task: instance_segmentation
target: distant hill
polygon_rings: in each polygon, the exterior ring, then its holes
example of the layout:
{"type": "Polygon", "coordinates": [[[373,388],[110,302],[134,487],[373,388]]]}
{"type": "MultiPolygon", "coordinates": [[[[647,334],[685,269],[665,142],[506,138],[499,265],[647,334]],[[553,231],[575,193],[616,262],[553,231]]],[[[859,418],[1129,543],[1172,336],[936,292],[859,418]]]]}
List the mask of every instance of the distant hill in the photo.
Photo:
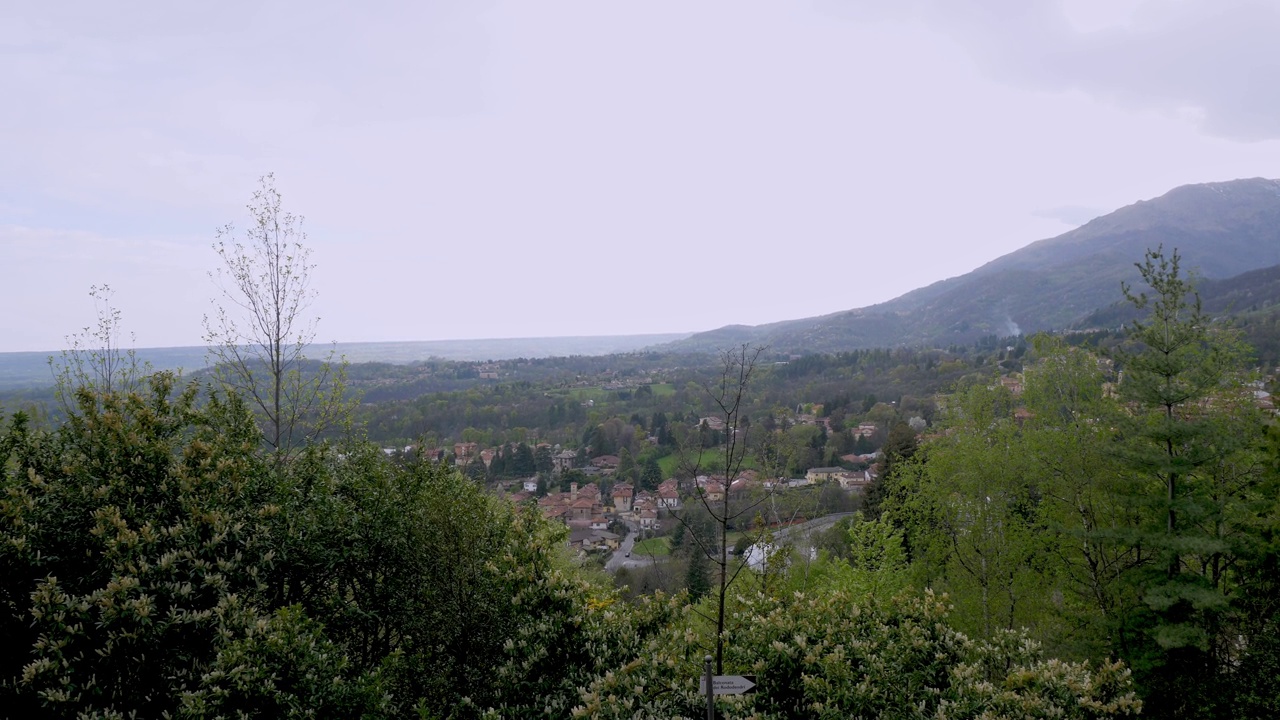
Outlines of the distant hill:
{"type": "MultiPolygon", "coordinates": [[[[430,359],[476,361],[575,356],[597,356],[630,352],[686,338],[689,333],[631,335],[463,340],[350,343],[338,343],[335,347],[336,353],[351,362],[381,362],[404,364],[430,359]]],[[[48,362],[57,352],[0,353],[0,391],[52,385],[52,375],[48,362]]],[[[136,351],[140,359],[151,363],[155,369],[194,371],[206,368],[206,349],[202,347],[180,347],[176,348],[141,348],[136,351]]],[[[322,357],[328,350],[327,345],[317,345],[309,355],[314,358],[322,357]]]]}
{"type": "Polygon", "coordinates": [[[1208,280],[1221,280],[1280,264],[1280,181],[1259,178],[1179,187],[1158,198],[1129,205],[1055,238],[1043,240],[1001,257],[969,273],[924,287],[882,304],[817,317],[758,326],[731,326],[694,335],[671,346],[682,351],[708,350],[744,342],[766,344],[781,352],[830,352],[872,347],[966,345],[984,336],[1024,334],[1075,326],[1097,310],[1109,307],[1121,299],[1120,283],[1137,281],[1136,264],[1148,249],[1163,245],[1167,254],[1177,248],[1185,268],[1208,280]]]}
{"type": "MultiPolygon", "coordinates": [[[[1196,287],[1204,312],[1213,317],[1229,315],[1239,317],[1260,313],[1273,313],[1280,309],[1280,265],[1254,270],[1226,279],[1205,279],[1197,282],[1196,287]]],[[[1119,327],[1138,318],[1139,314],[1129,302],[1117,302],[1105,308],[1101,308],[1087,315],[1074,324],[1073,329],[1087,330],[1119,327]]]]}

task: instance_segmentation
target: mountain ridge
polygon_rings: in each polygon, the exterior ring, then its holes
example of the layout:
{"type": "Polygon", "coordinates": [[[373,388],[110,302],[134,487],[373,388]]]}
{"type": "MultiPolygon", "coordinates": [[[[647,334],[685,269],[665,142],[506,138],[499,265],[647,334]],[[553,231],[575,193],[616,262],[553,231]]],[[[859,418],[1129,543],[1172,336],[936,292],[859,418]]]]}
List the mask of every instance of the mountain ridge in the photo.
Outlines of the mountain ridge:
{"type": "Polygon", "coordinates": [[[686,352],[745,342],[767,344],[781,352],[829,352],[875,347],[966,344],[988,335],[1012,335],[1072,327],[1085,317],[1120,300],[1120,283],[1140,280],[1135,265],[1149,248],[1180,253],[1183,267],[1206,279],[1222,279],[1280,264],[1280,180],[1255,178],[1179,186],[1160,196],[1128,205],[1055,237],[1042,239],[984,264],[970,272],[921,287],[882,303],[813,317],[754,326],[729,326],[697,334],[668,346],[686,352]]]}

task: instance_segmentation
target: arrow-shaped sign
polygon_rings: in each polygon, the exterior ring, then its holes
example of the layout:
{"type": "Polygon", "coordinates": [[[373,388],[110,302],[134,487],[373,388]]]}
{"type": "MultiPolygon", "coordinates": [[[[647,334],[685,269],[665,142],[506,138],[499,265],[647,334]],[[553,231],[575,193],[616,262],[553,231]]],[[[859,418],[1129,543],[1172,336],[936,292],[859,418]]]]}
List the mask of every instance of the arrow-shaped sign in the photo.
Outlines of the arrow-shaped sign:
{"type": "MultiPolygon", "coordinates": [[[[732,675],[728,676],[713,676],[712,681],[712,690],[714,695],[731,695],[750,694],[755,692],[756,684],[754,675],[732,675]]],[[[706,694],[706,678],[702,677],[700,681],[700,694],[706,694]]]]}

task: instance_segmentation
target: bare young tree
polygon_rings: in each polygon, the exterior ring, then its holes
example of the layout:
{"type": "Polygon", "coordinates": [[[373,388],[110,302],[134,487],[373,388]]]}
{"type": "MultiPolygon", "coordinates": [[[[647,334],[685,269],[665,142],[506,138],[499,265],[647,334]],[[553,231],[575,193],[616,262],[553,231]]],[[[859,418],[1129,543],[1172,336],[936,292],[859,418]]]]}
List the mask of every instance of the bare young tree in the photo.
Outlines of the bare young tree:
{"type": "Polygon", "coordinates": [[[262,178],[248,205],[249,221],[242,240],[236,240],[236,228],[231,223],[219,229],[213,246],[224,266],[210,273],[222,296],[213,300],[214,314],[204,316],[205,337],[216,378],[223,386],[241,395],[259,415],[266,443],[280,462],[288,458],[344,415],[345,367],[334,367],[332,350],[318,365],[306,366],[306,351],[315,339],[318,318],[305,315],[317,292],[311,286],[311,250],[306,245],[302,217],[285,211],[272,173],[262,178]]]}
{"type": "Polygon", "coordinates": [[[103,394],[135,391],[144,379],[153,372],[150,363],[139,360],[134,349],[125,349],[122,344],[122,324],[121,311],[113,304],[114,292],[110,286],[91,286],[89,295],[93,299],[97,316],[97,326],[84,328],[78,333],[67,336],[68,347],[57,356],[48,358],[54,375],[56,396],[64,411],[70,412],[74,404],[70,396],[80,388],[103,394]]]}
{"type": "MultiPolygon", "coordinates": [[[[767,499],[768,495],[738,507],[731,507],[730,498],[734,483],[740,479],[748,453],[748,435],[750,428],[743,413],[759,358],[765,348],[744,344],[739,347],[721,352],[718,372],[704,387],[718,422],[723,424],[724,440],[710,469],[714,473],[723,473],[723,487],[718,499],[711,499],[711,493],[700,490],[695,495],[715,525],[716,543],[707,543],[682,515],[676,517],[685,527],[697,553],[710,560],[715,571],[716,589],[716,616],[708,619],[715,623],[716,631],[715,661],[717,674],[723,674],[723,655],[726,642],[725,613],[727,591],[746,565],[742,563],[732,566],[727,541],[730,523],[752,512],[767,499]]],[[[695,479],[704,467],[701,436],[703,428],[695,426],[691,433],[691,441],[682,444],[680,465],[683,471],[695,479]]]]}

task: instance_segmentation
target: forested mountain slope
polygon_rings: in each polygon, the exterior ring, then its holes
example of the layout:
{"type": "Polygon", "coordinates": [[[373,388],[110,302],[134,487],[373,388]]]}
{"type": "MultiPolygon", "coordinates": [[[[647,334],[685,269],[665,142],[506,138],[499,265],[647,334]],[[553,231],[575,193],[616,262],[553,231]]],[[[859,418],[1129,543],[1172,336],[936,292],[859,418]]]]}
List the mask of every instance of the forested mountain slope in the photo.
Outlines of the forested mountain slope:
{"type": "Polygon", "coordinates": [[[822,316],[753,327],[733,326],[698,334],[673,346],[683,349],[706,349],[747,341],[767,344],[782,352],[829,352],[863,348],[908,345],[941,346],[969,343],[984,336],[1017,334],[1072,327],[1088,314],[1121,300],[1121,283],[1138,279],[1134,265],[1148,248],[1164,247],[1167,255],[1176,249],[1185,268],[1208,280],[1226,278],[1280,264],[1280,181],[1259,178],[1179,187],[1158,198],[1129,205],[1055,238],[1042,240],[993,261],[969,273],[924,287],[882,304],[822,316]]]}

